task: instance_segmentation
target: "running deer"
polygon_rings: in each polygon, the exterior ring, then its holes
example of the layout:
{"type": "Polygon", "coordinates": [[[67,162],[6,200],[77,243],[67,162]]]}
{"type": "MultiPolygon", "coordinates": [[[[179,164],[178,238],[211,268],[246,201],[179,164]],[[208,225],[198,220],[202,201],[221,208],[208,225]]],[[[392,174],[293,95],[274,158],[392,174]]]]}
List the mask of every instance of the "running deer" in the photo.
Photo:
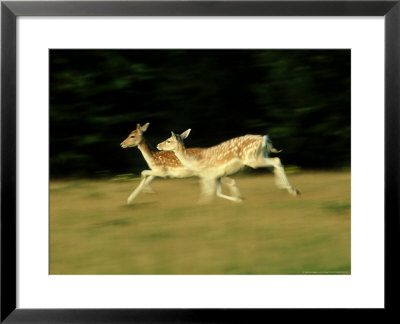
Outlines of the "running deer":
{"type": "MultiPolygon", "coordinates": [[[[150,186],[149,186],[155,177],[160,177],[183,178],[190,177],[195,175],[192,170],[185,168],[173,152],[167,151],[157,151],[151,148],[142,134],[147,130],[149,123],[147,123],[141,127],[138,123],[136,129],[132,131],[126,139],[120,144],[122,148],[138,147],[147,163],[150,170],[143,170],[141,173],[141,181],[137,188],[131,193],[127,200],[128,205],[142,190],[146,189],[151,192],[150,186]]],[[[220,181],[228,186],[233,197],[222,194],[221,184],[217,188],[217,195],[224,198],[229,197],[228,199],[240,199],[240,193],[235,181],[235,180],[225,177],[220,181]]],[[[187,150],[189,154],[195,154],[201,149],[191,148],[187,150]]]]}
{"type": "MultiPolygon", "coordinates": [[[[158,150],[173,151],[177,157],[186,168],[193,171],[201,180],[202,192],[201,201],[208,201],[216,191],[222,176],[230,175],[235,173],[245,166],[254,168],[265,167],[274,167],[275,182],[278,188],[288,190],[289,193],[295,196],[299,194],[298,190],[291,186],[287,178],[280,160],[278,157],[269,157],[269,152],[276,153],[281,152],[274,148],[268,136],[254,135],[247,135],[230,139],[215,146],[198,150],[194,153],[185,148],[184,141],[190,133],[190,128],[180,135],[175,134],[172,131],[172,136],[163,142],[157,145],[158,150]]],[[[232,200],[237,200],[237,197],[232,197],[232,200]]]]}

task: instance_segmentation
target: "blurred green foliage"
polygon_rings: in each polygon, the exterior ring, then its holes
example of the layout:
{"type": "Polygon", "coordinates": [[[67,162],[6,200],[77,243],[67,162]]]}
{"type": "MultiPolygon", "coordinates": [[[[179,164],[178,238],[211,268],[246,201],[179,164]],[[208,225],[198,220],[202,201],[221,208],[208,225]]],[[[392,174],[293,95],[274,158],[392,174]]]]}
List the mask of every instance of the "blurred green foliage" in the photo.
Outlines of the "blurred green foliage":
{"type": "Polygon", "coordinates": [[[146,137],[153,146],[168,137],[171,131],[181,132],[191,127],[192,131],[186,142],[188,147],[207,147],[232,137],[248,134],[269,134],[275,147],[283,150],[280,156],[284,164],[298,165],[302,168],[332,168],[350,166],[350,50],[50,50],[50,177],[84,176],[94,177],[130,173],[137,174],[147,166],[138,149],[122,150],[119,145],[135,127],[137,123],[151,122],[146,137]]]}

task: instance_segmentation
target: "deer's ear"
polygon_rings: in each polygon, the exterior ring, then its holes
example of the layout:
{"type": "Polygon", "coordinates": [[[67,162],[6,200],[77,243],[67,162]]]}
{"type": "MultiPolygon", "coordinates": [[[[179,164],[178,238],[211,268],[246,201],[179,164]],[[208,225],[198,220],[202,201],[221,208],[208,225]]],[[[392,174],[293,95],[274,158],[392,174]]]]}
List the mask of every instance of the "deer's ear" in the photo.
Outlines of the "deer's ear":
{"type": "Polygon", "coordinates": [[[150,123],[146,123],[146,124],[140,127],[142,132],[145,132],[147,129],[150,123]]]}
{"type": "Polygon", "coordinates": [[[136,125],[136,129],[139,130],[140,128],[141,127],[139,123],[136,125]]]}
{"type": "Polygon", "coordinates": [[[171,132],[172,137],[176,137],[175,133],[172,131],[171,132]]]}
{"type": "Polygon", "coordinates": [[[180,135],[182,139],[185,139],[189,136],[191,129],[188,129],[180,135]]]}

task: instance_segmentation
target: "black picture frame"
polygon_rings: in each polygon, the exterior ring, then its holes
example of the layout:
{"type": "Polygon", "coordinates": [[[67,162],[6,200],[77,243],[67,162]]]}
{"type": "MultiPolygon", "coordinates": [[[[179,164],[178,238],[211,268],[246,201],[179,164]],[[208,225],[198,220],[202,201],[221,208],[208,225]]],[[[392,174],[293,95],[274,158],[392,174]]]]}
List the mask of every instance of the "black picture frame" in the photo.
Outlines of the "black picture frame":
{"type": "MultiPolygon", "coordinates": [[[[165,1],[1,1],[1,8],[1,297],[1,323],[123,323],[164,322],[168,323],[229,322],[255,322],[257,317],[267,321],[266,312],[281,312],[289,309],[121,309],[16,309],[17,292],[16,287],[16,167],[16,45],[17,38],[16,19],[20,16],[382,16],[385,20],[385,191],[385,307],[372,313],[364,310],[364,314],[370,318],[375,314],[382,321],[381,316],[387,315],[389,311],[396,311],[396,296],[399,280],[394,261],[399,254],[399,232],[400,227],[399,208],[399,163],[400,147],[399,143],[400,115],[400,0],[390,1],[285,1],[260,0],[256,1],[165,1]]],[[[297,318],[318,318],[323,321],[327,316],[316,309],[295,310],[297,318]],[[310,310],[320,314],[309,314],[310,310]]],[[[334,317],[334,310],[327,310],[334,317]]]]}

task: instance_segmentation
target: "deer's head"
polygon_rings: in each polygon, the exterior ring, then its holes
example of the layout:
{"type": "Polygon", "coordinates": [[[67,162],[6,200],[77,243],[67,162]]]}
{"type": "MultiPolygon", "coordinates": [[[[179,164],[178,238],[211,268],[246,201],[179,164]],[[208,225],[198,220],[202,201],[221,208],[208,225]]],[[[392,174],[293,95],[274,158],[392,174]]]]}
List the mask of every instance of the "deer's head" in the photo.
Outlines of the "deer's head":
{"type": "Polygon", "coordinates": [[[143,134],[147,129],[149,125],[149,123],[144,124],[146,125],[140,126],[140,124],[137,124],[136,129],[132,131],[126,139],[120,144],[122,148],[126,148],[138,146],[143,140],[143,134]]]}
{"type": "Polygon", "coordinates": [[[187,138],[191,130],[191,129],[186,130],[186,131],[179,135],[171,131],[172,136],[163,142],[157,145],[157,149],[167,151],[176,151],[180,145],[183,145],[183,140],[187,138]]]}

